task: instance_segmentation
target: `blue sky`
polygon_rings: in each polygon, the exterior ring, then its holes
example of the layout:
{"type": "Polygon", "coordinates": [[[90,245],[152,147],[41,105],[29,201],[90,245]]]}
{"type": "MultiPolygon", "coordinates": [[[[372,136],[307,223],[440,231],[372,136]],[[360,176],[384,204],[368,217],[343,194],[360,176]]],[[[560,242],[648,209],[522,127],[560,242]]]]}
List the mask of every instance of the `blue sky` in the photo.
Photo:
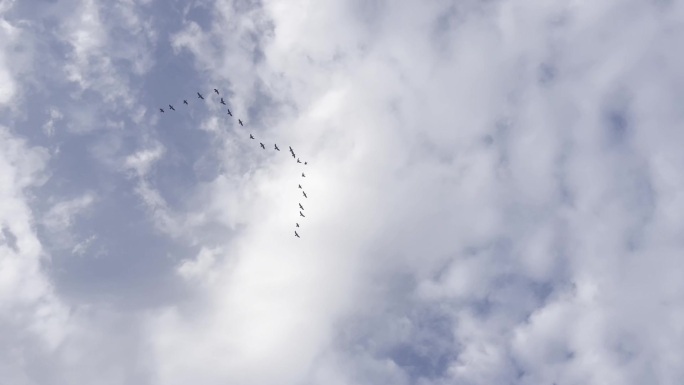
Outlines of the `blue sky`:
{"type": "Polygon", "coordinates": [[[478,1],[249,1],[59,0],[36,2],[0,0],[0,378],[11,384],[387,384],[678,384],[684,376],[683,190],[684,56],[684,5],[669,1],[605,0],[543,4],[522,0],[478,1]],[[212,89],[219,89],[235,118],[223,109],[212,89]],[[296,164],[287,152],[290,145],[307,165],[296,164]]]}

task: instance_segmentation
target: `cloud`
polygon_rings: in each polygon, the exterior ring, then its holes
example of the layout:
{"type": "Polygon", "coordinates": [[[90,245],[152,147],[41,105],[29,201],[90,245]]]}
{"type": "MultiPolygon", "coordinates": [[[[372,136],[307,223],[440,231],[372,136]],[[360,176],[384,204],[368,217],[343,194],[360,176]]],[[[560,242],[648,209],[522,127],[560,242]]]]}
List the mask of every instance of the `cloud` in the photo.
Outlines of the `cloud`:
{"type": "MultiPolygon", "coordinates": [[[[0,80],[3,85],[0,89],[0,103],[5,104],[13,97],[16,91],[16,85],[13,78],[9,72],[9,69],[5,63],[4,65],[2,65],[3,70],[0,74],[0,80]]],[[[16,39],[16,29],[6,21],[2,20],[1,29],[4,43],[5,42],[10,42],[16,39]]],[[[7,59],[2,55],[2,62],[6,62],[7,59]]],[[[4,46],[2,50],[4,54],[7,50],[4,46]]]]}
{"type": "Polygon", "coordinates": [[[55,294],[54,289],[49,279],[42,270],[42,265],[46,262],[41,243],[35,231],[33,214],[29,205],[30,200],[29,190],[43,183],[43,172],[48,158],[44,149],[37,147],[31,147],[23,140],[13,137],[5,127],[0,127],[0,199],[0,225],[3,235],[0,239],[0,319],[2,342],[0,372],[4,378],[15,383],[25,383],[24,362],[32,356],[43,354],[49,355],[55,352],[68,335],[68,308],[55,294]]]}
{"type": "MultiPolygon", "coordinates": [[[[605,384],[676,383],[682,376],[682,332],[681,193],[681,61],[681,24],[684,8],[676,3],[603,0],[589,4],[538,4],[522,1],[401,2],[327,0],[290,3],[205,1],[182,6],[126,1],[106,5],[84,0],[51,4],[32,18],[18,2],[6,13],[0,70],[9,79],[2,94],[14,110],[0,146],[2,231],[3,291],[0,336],[37,336],[30,353],[18,358],[0,347],[0,372],[17,383],[87,383],[420,384],[605,384]],[[35,222],[74,235],[63,251],[33,228],[35,222]],[[26,61],[56,69],[70,81],[20,70],[26,61]],[[209,92],[202,102],[194,94],[218,87],[236,117],[230,118],[209,92]],[[294,163],[288,154],[269,149],[291,147],[307,166],[294,163]],[[16,61],[10,53],[22,39],[27,53],[16,61]],[[173,103],[178,113],[156,111],[173,103]],[[45,79],[43,94],[32,86],[45,79]],[[52,265],[40,262],[52,253],[52,265]],[[65,251],[83,258],[64,258],[65,251]]],[[[23,339],[3,337],[15,348],[23,339]]]]}
{"type": "Polygon", "coordinates": [[[164,149],[159,143],[153,146],[155,147],[140,151],[127,157],[125,161],[125,167],[134,171],[138,177],[145,177],[154,163],[162,157],[164,153],[164,149]]]}
{"type": "Polygon", "coordinates": [[[130,83],[132,77],[143,74],[151,69],[152,61],[149,52],[132,49],[121,40],[116,39],[119,35],[137,40],[137,46],[147,45],[155,39],[155,32],[138,14],[138,9],[133,2],[121,2],[108,6],[103,6],[94,1],[85,0],[78,3],[81,12],[72,16],[64,26],[63,35],[72,49],[69,59],[64,68],[69,81],[78,83],[82,90],[95,90],[103,99],[104,103],[119,102],[130,108],[133,104],[132,89],[130,83]],[[117,66],[116,61],[128,61],[130,73],[117,66]],[[106,24],[104,18],[110,19],[106,24]]]}
{"type": "MultiPolygon", "coordinates": [[[[88,242],[79,238],[85,238],[77,233],[76,226],[79,218],[89,213],[92,205],[96,202],[97,198],[92,192],[88,192],[79,197],[59,202],[52,205],[42,217],[40,223],[45,230],[53,248],[72,249],[77,250],[79,254],[83,254],[88,242]]],[[[86,237],[92,241],[94,236],[91,235],[86,237]]]]}
{"type": "Polygon", "coordinates": [[[82,196],[68,201],[60,202],[52,206],[43,220],[43,222],[50,230],[55,231],[67,230],[73,223],[74,217],[94,203],[95,199],[94,195],[86,193],[82,196]]]}
{"type": "MultiPolygon", "coordinates": [[[[679,76],[651,70],[651,58],[671,55],[660,63],[678,61],[662,47],[641,45],[661,34],[662,12],[655,7],[605,2],[598,6],[533,8],[531,4],[479,3],[416,5],[404,2],[391,7],[346,7],[331,1],[284,9],[266,2],[263,13],[272,19],[274,33],[263,43],[264,61],[254,64],[263,84],[283,85],[278,76],[286,74],[285,100],[295,103],[296,114],[281,115],[279,127],[289,127],[288,135],[266,128],[261,135],[278,135],[280,140],[298,140],[297,150],[310,155],[312,179],[306,180],[311,197],[306,242],[314,242],[317,258],[331,263],[331,255],[346,261],[348,276],[336,275],[342,282],[354,282],[353,296],[330,294],[318,316],[338,320],[328,338],[312,339],[313,356],[302,353],[301,369],[316,362],[311,381],[318,375],[333,383],[374,383],[384,377],[406,382],[629,383],[632,378],[677,379],[678,368],[657,377],[649,377],[646,360],[658,360],[657,349],[646,353],[641,341],[620,348],[618,335],[635,337],[647,321],[632,323],[610,338],[621,313],[636,316],[619,304],[623,286],[649,281],[641,274],[622,279],[627,262],[653,252],[644,237],[657,222],[653,215],[656,199],[647,169],[653,153],[637,144],[653,141],[659,130],[629,112],[641,108],[648,115],[658,108],[631,88],[638,77],[641,84],[662,84],[665,94],[675,91],[659,80],[679,76]],[[420,312],[435,312],[446,326],[425,349],[418,341],[435,328],[420,312]],[[621,31],[636,24],[651,34],[630,45],[621,43],[621,31]],[[350,325],[370,321],[377,326],[358,336],[332,338],[350,325]],[[411,333],[382,334],[382,327],[405,319],[411,333]],[[525,341],[538,333],[549,354],[537,353],[525,341]],[[563,309],[578,322],[562,322],[553,309],[563,309]],[[434,341],[454,341],[441,350],[434,341]],[[314,355],[337,362],[312,361],[314,355]],[[353,349],[362,340],[375,341],[353,349]],[[593,36],[611,36],[602,42],[593,36]]],[[[249,223],[242,239],[273,239],[271,224],[281,221],[281,208],[296,197],[263,179],[253,193],[261,207],[242,212],[229,203],[218,218],[227,223],[249,223]]],[[[248,307],[215,304],[212,316],[165,314],[161,336],[188,336],[156,350],[174,363],[182,361],[171,347],[206,340],[220,332],[212,328],[205,334],[192,326],[197,319],[223,319],[248,307]]],[[[208,45],[220,27],[218,21],[207,31],[191,25],[176,40],[196,54],[199,68],[214,68],[216,55],[208,45]]],[[[236,375],[202,366],[201,370],[170,364],[166,379],[200,375],[207,382],[236,375]]],[[[225,270],[233,274],[259,258],[246,251],[227,258],[225,270]]],[[[238,185],[221,182],[214,182],[216,206],[233,201],[238,185]]],[[[279,370],[271,356],[249,356],[256,366],[279,370]]],[[[269,303],[255,290],[243,294],[246,303],[269,303]]],[[[651,278],[671,263],[666,256],[651,266],[651,278]]],[[[215,355],[219,346],[240,346],[229,338],[206,346],[215,355]]],[[[265,315],[271,322],[263,330],[277,330],[282,313],[265,315]]],[[[261,254],[300,255],[288,245],[261,254]]],[[[230,289],[219,291],[228,298],[239,283],[226,277],[230,289]]],[[[277,163],[278,172],[264,171],[270,175],[284,175],[290,169],[277,163]]],[[[249,379],[270,384],[270,372],[249,379]]],[[[298,294],[304,296],[319,289],[313,284],[298,294]]],[[[230,330],[252,330],[224,321],[230,330]]],[[[332,272],[319,266],[318,274],[330,278],[332,272]]],[[[660,127],[668,127],[680,119],[674,116],[660,127]]],[[[270,348],[290,352],[273,340],[270,348]]],[[[299,366],[292,362],[285,373],[294,373],[299,366]]],[[[249,84],[237,76],[239,88],[249,84]]],[[[237,366],[230,373],[249,372],[237,366]]],[[[268,276],[262,269],[253,278],[268,276]]],[[[268,265],[278,272],[275,260],[268,265]]],[[[262,13],[248,13],[258,20],[262,13]]]]}

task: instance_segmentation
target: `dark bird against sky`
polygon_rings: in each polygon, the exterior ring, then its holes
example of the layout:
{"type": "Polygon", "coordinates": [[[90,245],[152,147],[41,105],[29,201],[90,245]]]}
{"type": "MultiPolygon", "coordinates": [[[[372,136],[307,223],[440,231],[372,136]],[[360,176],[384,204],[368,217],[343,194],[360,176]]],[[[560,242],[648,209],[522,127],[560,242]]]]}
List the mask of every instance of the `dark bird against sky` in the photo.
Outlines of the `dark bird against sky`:
{"type": "MultiPolygon", "coordinates": [[[[301,160],[297,158],[295,153],[291,146],[287,146],[293,158],[296,159],[296,162],[302,164],[301,160]]],[[[299,213],[301,217],[306,217],[303,213],[304,208],[302,204],[298,202],[298,205],[301,211],[299,213]]],[[[297,188],[302,189],[302,193],[305,198],[308,198],[307,194],[303,191],[303,188],[300,183],[297,188]]],[[[220,97],[220,104],[227,105],[223,97],[220,97]]],[[[266,148],[265,143],[259,142],[260,147],[265,150],[266,148]]],[[[198,98],[204,100],[204,96],[199,92],[197,92],[198,98]]],[[[168,106],[171,111],[176,111],[173,105],[169,104],[168,106]]],[[[274,149],[277,151],[281,151],[277,144],[274,144],[274,149]]],[[[218,95],[221,95],[217,88],[213,88],[214,92],[218,95]]],[[[244,124],[241,119],[237,119],[239,124],[244,127],[244,124]]],[[[227,110],[227,114],[232,117],[233,115],[229,108],[227,110]]],[[[256,138],[250,132],[249,138],[253,140],[256,138]]],[[[189,105],[188,101],[185,99],[183,99],[183,104],[189,105]]],[[[159,108],[160,112],[163,113],[166,111],[162,108],[159,108]]],[[[299,234],[295,231],[295,236],[299,238],[299,234]]],[[[299,223],[296,223],[296,227],[299,228],[300,227],[299,223]]],[[[303,172],[301,177],[307,177],[303,172]]],[[[304,162],[305,166],[308,162],[304,162]]]]}

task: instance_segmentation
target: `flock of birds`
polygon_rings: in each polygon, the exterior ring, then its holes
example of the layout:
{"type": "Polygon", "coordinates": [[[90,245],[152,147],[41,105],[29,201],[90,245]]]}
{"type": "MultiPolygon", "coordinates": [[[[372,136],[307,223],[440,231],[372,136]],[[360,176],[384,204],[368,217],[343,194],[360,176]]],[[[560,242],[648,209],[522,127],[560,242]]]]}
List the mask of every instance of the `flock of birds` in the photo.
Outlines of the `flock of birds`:
{"type": "MultiPolygon", "coordinates": [[[[302,163],[293,150],[291,146],[288,146],[290,153],[297,163],[302,163]]],[[[214,88],[213,90],[220,99],[220,104],[227,106],[225,101],[224,101],[223,97],[220,97],[220,93],[218,89],[214,88]]],[[[305,216],[302,211],[304,211],[303,205],[299,202],[299,213],[300,217],[305,218],[305,216]]],[[[306,193],[303,189],[302,185],[299,183],[298,188],[302,190],[303,198],[308,198],[306,193]]],[[[205,100],[204,96],[201,93],[197,92],[198,99],[205,100]]],[[[262,142],[258,142],[263,150],[267,149],[266,148],[265,144],[262,142]]],[[[227,114],[233,118],[233,115],[229,108],[225,107],[227,108],[227,114]]],[[[169,110],[176,111],[173,105],[169,104],[169,110]]],[[[274,150],[281,151],[277,144],[274,144],[274,150]]],[[[300,237],[296,229],[294,232],[295,237],[300,238],[300,237]]],[[[239,125],[244,127],[244,125],[240,118],[238,121],[239,125]]],[[[249,137],[251,140],[255,140],[255,137],[250,133],[249,137]]],[[[189,105],[188,100],[183,100],[183,104],[189,105]]],[[[165,113],[165,110],[163,108],[159,108],[161,113],[165,113]]],[[[299,228],[300,226],[298,222],[295,223],[296,228],[299,228]]],[[[304,172],[302,172],[302,178],[305,178],[306,176],[304,172]]],[[[308,164],[308,162],[303,162],[304,166],[308,164]]]]}

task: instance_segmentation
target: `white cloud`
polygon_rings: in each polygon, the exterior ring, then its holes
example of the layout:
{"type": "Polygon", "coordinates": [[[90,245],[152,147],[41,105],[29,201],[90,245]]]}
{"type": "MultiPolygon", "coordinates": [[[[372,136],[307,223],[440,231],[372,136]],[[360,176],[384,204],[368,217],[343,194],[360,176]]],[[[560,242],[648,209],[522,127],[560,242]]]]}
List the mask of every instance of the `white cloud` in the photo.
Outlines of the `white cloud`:
{"type": "Polygon", "coordinates": [[[97,238],[97,236],[93,235],[84,240],[79,242],[75,245],[73,247],[71,251],[73,255],[83,255],[91,245],[97,238]]]}
{"type": "Polygon", "coordinates": [[[136,5],[130,2],[118,2],[110,7],[92,0],[84,0],[73,5],[80,10],[70,15],[63,31],[65,39],[74,50],[64,68],[68,79],[79,84],[82,90],[98,91],[106,103],[118,102],[129,108],[133,108],[133,101],[130,75],[114,67],[114,60],[124,60],[130,63],[134,74],[140,75],[150,70],[153,62],[149,54],[149,48],[141,48],[150,45],[156,36],[154,30],[140,18],[136,11],[136,5]],[[115,40],[113,36],[118,28],[124,28],[139,49],[130,49],[131,45],[115,40]]]}
{"type": "MultiPolygon", "coordinates": [[[[0,103],[4,104],[10,101],[16,92],[16,85],[13,78],[9,72],[9,69],[6,63],[7,59],[4,54],[7,51],[5,47],[2,47],[3,54],[0,58],[0,63],[2,70],[0,73],[0,96],[0,103]]],[[[16,29],[13,27],[3,19],[0,22],[0,33],[4,42],[10,42],[16,39],[16,29]]]]}
{"type": "MultiPolygon", "coordinates": [[[[170,36],[159,35],[149,2],[117,2],[113,7],[86,1],[71,15],[62,14],[64,39],[74,51],[67,62],[68,75],[85,90],[95,90],[136,123],[133,140],[127,122],[96,105],[79,105],[79,114],[58,107],[66,124],[90,127],[101,123],[113,131],[91,150],[108,168],[131,173],[133,187],[155,225],[176,247],[194,250],[171,263],[150,251],[153,240],[136,239],[156,274],[168,262],[181,295],[154,299],[153,291],[136,293],[144,311],[113,309],[96,301],[69,324],[84,331],[72,335],[54,365],[69,378],[92,383],[101,371],[110,383],[397,384],[531,384],[678,383],[683,373],[681,220],[683,177],[681,92],[683,55],[671,48],[681,45],[683,5],[610,0],[541,6],[531,1],[394,2],[326,0],[258,3],[208,1],[183,8],[184,20],[170,36]],[[136,103],[134,75],[152,82],[151,65],[172,66],[149,53],[155,41],[168,41],[180,60],[190,55],[204,83],[218,84],[235,114],[248,123],[243,129],[211,116],[216,107],[192,111],[201,120],[191,137],[181,130],[166,130],[158,139],[147,127],[161,122],[136,103]],[[297,166],[286,153],[270,151],[272,144],[291,145],[308,166],[297,166]],[[108,19],[111,15],[140,39],[121,39],[108,19]],[[268,145],[269,152],[253,147],[248,132],[268,145]],[[132,63],[127,73],[112,64],[119,57],[132,63]],[[304,205],[307,218],[299,218],[297,202],[304,205]],[[91,369],[76,369],[80,360],[88,360],[91,369]],[[144,354],[148,366],[131,363],[144,354]],[[302,239],[293,237],[297,220],[302,239]],[[303,183],[308,199],[296,186],[303,183]]],[[[8,267],[0,278],[9,303],[34,304],[44,297],[50,305],[22,315],[50,347],[59,346],[69,326],[38,261],[42,248],[33,230],[27,187],[44,181],[45,152],[11,139],[1,153],[7,160],[0,182],[9,198],[0,201],[9,229],[1,248],[8,267]]],[[[54,205],[45,222],[53,228],[69,228],[81,209],[94,205],[96,193],[54,205]]],[[[69,247],[75,254],[108,233],[85,235],[69,247]]],[[[1,370],[27,376],[14,357],[1,370]]],[[[0,67],[12,78],[17,72],[6,65],[8,48],[3,46],[0,67]]],[[[113,274],[129,271],[111,261],[113,274]]],[[[19,88],[15,85],[3,92],[13,96],[19,88]]]]}
{"type": "Polygon", "coordinates": [[[59,231],[68,230],[73,225],[75,216],[80,214],[94,203],[96,198],[93,193],[85,193],[84,195],[70,200],[57,203],[50,208],[43,219],[43,223],[51,231],[59,231]]]}
{"type": "Polygon", "coordinates": [[[0,135],[0,228],[14,240],[10,243],[5,236],[0,246],[0,321],[3,346],[0,350],[0,373],[5,380],[15,383],[23,383],[22,367],[32,352],[24,342],[35,341],[38,351],[44,354],[53,354],[68,335],[68,309],[55,295],[51,282],[42,270],[42,266],[45,261],[45,255],[35,230],[33,214],[30,207],[28,190],[41,184],[47,156],[44,149],[28,146],[25,141],[12,136],[5,127],[1,127],[0,135]]]}
{"type": "Polygon", "coordinates": [[[160,143],[156,143],[149,148],[130,155],[125,160],[125,167],[132,170],[141,178],[145,177],[155,162],[159,161],[164,154],[164,148],[160,143]]]}
{"type": "Polygon", "coordinates": [[[97,199],[96,195],[91,192],[87,192],[78,197],[54,203],[41,218],[40,222],[51,242],[51,246],[57,249],[73,249],[79,254],[85,252],[88,242],[94,236],[81,236],[76,229],[76,225],[81,218],[88,215],[97,199]]]}
{"type": "MultiPolygon", "coordinates": [[[[312,154],[307,190],[310,195],[302,245],[281,240],[274,224],[287,229],[289,208],[299,197],[287,189],[289,166],[277,162],[258,173],[219,178],[213,185],[213,215],[227,225],[248,224],[236,243],[250,245],[231,254],[229,268],[218,264],[210,271],[225,270],[228,288],[214,289],[227,299],[239,292],[238,272],[264,258],[268,267],[254,272],[252,280],[286,281],[267,272],[280,272],[281,254],[300,270],[313,268],[298,258],[308,250],[329,264],[331,255],[346,261],[345,276],[319,265],[315,274],[353,284],[356,302],[349,308],[351,297],[331,293],[319,322],[337,322],[335,330],[346,327],[345,319],[378,318],[378,326],[392,322],[397,313],[363,313],[359,309],[397,302],[406,294],[425,306],[441,306],[453,328],[446,335],[456,339],[446,369],[420,381],[480,383],[515,380],[519,383],[613,383],[673,382],[683,369],[671,365],[655,376],[647,363],[660,361],[664,352],[639,338],[627,348],[614,345],[620,335],[636,337],[651,317],[617,326],[622,319],[636,316],[626,307],[624,288],[636,285],[645,291],[652,279],[675,267],[666,248],[647,239],[672,225],[671,221],[659,225],[651,207],[658,206],[647,164],[665,145],[652,140],[682,120],[674,111],[656,126],[644,122],[668,107],[657,106],[653,94],[639,95],[637,86],[653,87],[677,100],[666,79],[680,79],[676,70],[656,71],[652,64],[677,62],[679,55],[651,42],[671,35],[662,24],[674,20],[653,6],[605,1],[600,4],[540,8],[531,3],[402,3],[364,7],[330,1],[283,6],[267,2],[263,11],[244,14],[236,32],[216,22],[208,33],[191,24],[175,38],[176,45],[189,48],[197,57],[199,68],[221,72],[230,61],[238,97],[250,101],[255,81],[241,76],[244,68],[234,53],[250,25],[260,25],[263,15],[273,19],[273,35],[262,41],[266,62],[255,64],[254,73],[295,106],[297,114],[279,117],[277,140],[294,141],[301,154],[312,154]],[[627,108],[627,128],[612,127],[609,109],[627,108]],[[409,292],[372,291],[405,275],[409,292]],[[658,254],[645,277],[629,266],[648,264],[641,256],[658,254]],[[211,39],[231,35],[220,44],[232,58],[223,62],[211,39]],[[620,31],[637,31],[643,32],[629,45],[620,31]],[[553,310],[561,309],[577,322],[567,322],[553,310]],[[613,103],[627,91],[626,107],[613,103]],[[274,245],[264,251],[258,242],[264,238],[274,245]],[[530,337],[550,354],[537,353],[530,337]]],[[[269,383],[272,373],[292,375],[307,362],[321,368],[331,383],[376,383],[377,375],[359,352],[336,352],[328,358],[350,357],[345,370],[331,369],[337,364],[309,360],[334,348],[335,332],[306,340],[313,354],[301,353],[301,367],[291,361],[287,371],[275,365],[271,355],[238,354],[239,336],[208,340],[221,332],[196,328],[194,323],[215,320],[235,334],[252,336],[252,329],[228,321],[255,304],[274,305],[256,289],[240,295],[245,304],[217,301],[206,315],[164,315],[157,351],[168,379],[241,380],[269,383]],[[204,349],[224,358],[225,372],[186,358],[203,355],[204,349]],[[249,370],[239,362],[271,370],[256,377],[231,378],[249,370]],[[179,357],[172,346],[183,346],[199,340],[198,350],[179,357]],[[219,355],[221,345],[234,354],[219,355]],[[343,374],[358,369],[358,377],[343,374]]],[[[364,349],[386,374],[413,370],[390,353],[400,341],[389,338],[379,346],[364,349]],[[399,365],[381,366],[389,358],[399,365]]],[[[296,355],[278,342],[279,322],[282,312],[260,314],[270,322],[262,326],[273,339],[246,336],[245,344],[267,345],[282,356],[296,355]]],[[[668,298],[668,307],[646,307],[666,319],[683,305],[673,302],[681,286],[666,279],[669,293],[647,290],[658,298],[668,298]]],[[[297,293],[304,298],[326,286],[313,282],[297,293]]],[[[665,174],[675,155],[671,154],[655,163],[665,174]]],[[[664,334],[677,335],[675,323],[666,323],[664,334]]],[[[285,307],[296,297],[283,294],[278,302],[285,307]]],[[[276,127],[261,131],[262,137],[276,136],[276,127]]],[[[220,16],[231,21],[236,15],[225,11],[220,16]]],[[[302,281],[293,279],[285,284],[299,287],[302,281]]],[[[372,329],[368,339],[382,333],[372,329]]]]}
{"type": "Polygon", "coordinates": [[[49,111],[49,120],[43,125],[43,129],[47,136],[53,136],[55,132],[55,123],[60,121],[65,117],[58,109],[53,107],[49,111]]]}
{"type": "Polygon", "coordinates": [[[203,248],[195,259],[183,261],[178,267],[177,271],[184,279],[199,279],[206,280],[211,284],[215,283],[215,279],[212,279],[214,275],[212,272],[216,266],[216,257],[220,250],[211,250],[203,248]]]}

